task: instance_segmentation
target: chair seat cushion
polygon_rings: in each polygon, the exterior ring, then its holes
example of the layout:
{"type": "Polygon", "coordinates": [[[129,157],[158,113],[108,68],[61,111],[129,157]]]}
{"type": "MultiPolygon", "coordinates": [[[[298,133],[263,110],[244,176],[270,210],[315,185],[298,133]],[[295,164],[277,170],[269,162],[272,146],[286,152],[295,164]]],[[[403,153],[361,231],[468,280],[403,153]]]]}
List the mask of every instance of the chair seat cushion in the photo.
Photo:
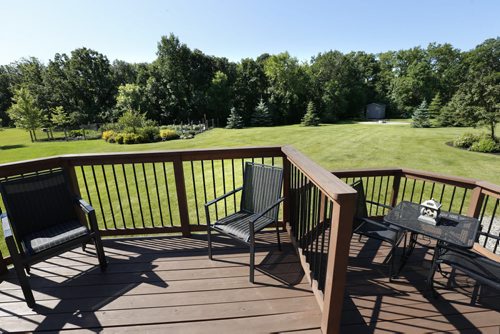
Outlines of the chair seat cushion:
{"type": "MultiPolygon", "coordinates": [[[[248,242],[250,238],[250,228],[249,221],[257,216],[257,214],[247,212],[243,211],[240,211],[216,221],[212,227],[217,230],[223,233],[233,236],[242,240],[243,241],[248,242]]],[[[254,224],[255,233],[261,230],[273,222],[274,220],[270,218],[266,217],[260,217],[254,224]]]]}
{"type": "Polygon", "coordinates": [[[367,236],[373,238],[391,243],[398,243],[403,236],[404,235],[404,231],[398,227],[393,225],[386,225],[392,229],[385,227],[365,221],[364,220],[354,232],[355,233],[367,236]],[[399,231],[397,232],[393,230],[399,231]]]}
{"type": "Polygon", "coordinates": [[[23,247],[28,253],[32,255],[72,240],[84,235],[89,234],[89,230],[78,221],[71,221],[60,224],[26,235],[23,239],[23,247]]]}
{"type": "Polygon", "coordinates": [[[500,263],[494,261],[472,251],[459,249],[449,248],[443,255],[439,256],[438,262],[445,263],[462,271],[484,284],[500,289],[500,263]]]}

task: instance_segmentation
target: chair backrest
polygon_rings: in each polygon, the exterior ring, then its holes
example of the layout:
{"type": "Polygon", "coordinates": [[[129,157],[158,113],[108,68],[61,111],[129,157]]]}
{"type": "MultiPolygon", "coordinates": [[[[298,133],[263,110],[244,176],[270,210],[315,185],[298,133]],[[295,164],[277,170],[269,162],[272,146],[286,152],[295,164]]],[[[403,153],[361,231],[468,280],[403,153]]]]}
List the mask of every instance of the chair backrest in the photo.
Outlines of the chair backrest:
{"type": "Polygon", "coordinates": [[[49,227],[73,220],[78,220],[74,205],[74,194],[70,191],[66,176],[63,170],[57,171],[18,177],[1,181],[0,184],[0,192],[2,196],[8,217],[13,229],[14,235],[19,241],[27,234],[39,231],[49,227]]]}
{"type": "MultiPolygon", "coordinates": [[[[281,195],[283,179],[283,172],[282,168],[248,162],[245,164],[243,190],[241,204],[241,209],[249,212],[258,213],[263,211],[278,200],[281,195]]],[[[279,205],[274,209],[269,211],[265,216],[272,219],[277,220],[279,205]]]]}
{"type": "Polygon", "coordinates": [[[357,193],[356,210],[354,217],[353,228],[354,229],[355,229],[362,223],[362,219],[368,217],[368,213],[366,205],[366,199],[362,180],[360,179],[351,184],[351,187],[355,189],[357,193]]]}

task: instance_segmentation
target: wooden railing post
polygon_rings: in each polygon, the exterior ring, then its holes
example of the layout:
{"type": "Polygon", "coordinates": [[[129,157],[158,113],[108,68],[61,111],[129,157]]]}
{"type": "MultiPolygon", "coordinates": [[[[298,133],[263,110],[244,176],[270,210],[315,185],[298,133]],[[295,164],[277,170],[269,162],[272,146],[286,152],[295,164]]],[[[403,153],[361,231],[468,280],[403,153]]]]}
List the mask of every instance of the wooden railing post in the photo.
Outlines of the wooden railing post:
{"type": "Polygon", "coordinates": [[[323,333],[328,334],[335,333],[339,333],[340,329],[345,286],[350,244],[355,206],[356,198],[356,194],[345,194],[336,201],[334,203],[329,244],[329,251],[326,276],[324,300],[321,328],[323,333]]]}
{"type": "Polygon", "coordinates": [[[480,214],[484,198],[484,194],[482,192],[482,188],[479,186],[475,186],[477,187],[473,188],[467,214],[468,216],[478,218],[480,214]]]}
{"type": "Polygon", "coordinates": [[[189,220],[188,205],[186,191],[185,180],[184,175],[183,162],[179,156],[173,160],[174,172],[176,188],[177,193],[179,210],[181,225],[182,237],[190,237],[190,229],[189,220]]]}
{"type": "Polygon", "coordinates": [[[283,207],[283,230],[285,231],[286,230],[286,226],[290,221],[290,183],[291,169],[291,165],[289,161],[285,155],[283,158],[283,165],[284,189],[283,194],[284,198],[283,207]]]}
{"type": "Polygon", "coordinates": [[[394,174],[392,188],[390,204],[390,206],[394,207],[398,204],[397,203],[399,192],[401,177],[401,173],[397,172],[399,173],[394,174]]]}

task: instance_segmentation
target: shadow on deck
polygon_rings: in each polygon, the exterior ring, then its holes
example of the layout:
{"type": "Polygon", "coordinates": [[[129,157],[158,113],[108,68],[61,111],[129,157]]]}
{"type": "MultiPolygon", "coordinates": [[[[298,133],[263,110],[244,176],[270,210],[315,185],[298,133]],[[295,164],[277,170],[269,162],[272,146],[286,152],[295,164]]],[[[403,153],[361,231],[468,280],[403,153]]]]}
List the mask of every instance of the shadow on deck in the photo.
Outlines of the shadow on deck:
{"type": "MultiPolygon", "coordinates": [[[[93,332],[105,332],[232,333],[273,333],[282,332],[319,333],[321,313],[296,255],[285,233],[281,237],[287,242],[281,253],[276,249],[274,232],[261,234],[256,261],[259,265],[255,285],[248,283],[248,254],[245,248],[222,236],[216,236],[215,261],[208,261],[206,254],[206,236],[202,234],[187,238],[169,236],[163,237],[104,240],[109,262],[108,272],[100,273],[95,256],[77,249],[37,265],[32,270],[31,281],[38,307],[34,312],[26,306],[13,270],[0,284],[0,331],[44,331],[77,330],[93,332]]],[[[457,279],[461,288],[446,289],[447,280],[436,275],[437,287],[443,298],[433,299],[425,290],[425,278],[429,268],[432,251],[425,247],[418,247],[398,280],[392,283],[388,282],[386,259],[389,248],[373,240],[353,238],[344,306],[342,332],[350,333],[397,332],[499,332],[500,318],[498,292],[483,290],[476,306],[469,305],[473,283],[461,275],[457,279]]]]}

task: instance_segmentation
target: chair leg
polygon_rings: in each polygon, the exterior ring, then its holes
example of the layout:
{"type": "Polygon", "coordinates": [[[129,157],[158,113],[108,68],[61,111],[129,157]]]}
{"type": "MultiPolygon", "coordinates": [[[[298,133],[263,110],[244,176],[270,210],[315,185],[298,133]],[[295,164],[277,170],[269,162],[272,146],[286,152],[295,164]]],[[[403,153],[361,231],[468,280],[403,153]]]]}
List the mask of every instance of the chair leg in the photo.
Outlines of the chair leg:
{"type": "Polygon", "coordinates": [[[481,285],[476,282],[475,286],[474,287],[471,299],[471,305],[475,305],[476,301],[477,301],[481,285]]]}
{"type": "Polygon", "coordinates": [[[280,251],[282,250],[280,240],[280,234],[278,225],[276,222],[276,231],[277,235],[278,249],[280,251]]]}
{"type": "Polygon", "coordinates": [[[86,244],[87,244],[85,241],[83,244],[82,242],[81,249],[82,247],[82,252],[85,252],[86,250],[86,244]]]}
{"type": "Polygon", "coordinates": [[[211,261],[212,259],[212,250],[211,233],[211,229],[208,225],[207,229],[207,233],[208,249],[208,256],[211,261]]]}
{"type": "Polygon", "coordinates": [[[446,288],[447,287],[449,289],[456,285],[454,284],[456,273],[456,269],[453,267],[450,273],[448,279],[446,288]]]}
{"type": "Polygon", "coordinates": [[[249,281],[252,283],[254,283],[254,274],[255,256],[255,246],[253,240],[250,244],[250,270],[249,281]]]}
{"type": "Polygon", "coordinates": [[[395,277],[393,276],[395,263],[395,259],[396,255],[397,247],[394,243],[392,246],[391,255],[391,259],[389,269],[389,281],[392,282],[395,277]]]}
{"type": "Polygon", "coordinates": [[[12,260],[17,275],[28,307],[33,308],[37,305],[36,304],[31,288],[28,278],[26,275],[25,269],[20,256],[18,252],[13,239],[11,238],[6,238],[6,241],[12,260]]]}
{"type": "Polygon", "coordinates": [[[103,247],[102,242],[99,236],[96,235],[94,238],[94,243],[101,270],[101,271],[105,271],[107,267],[107,262],[103,247]]]}

